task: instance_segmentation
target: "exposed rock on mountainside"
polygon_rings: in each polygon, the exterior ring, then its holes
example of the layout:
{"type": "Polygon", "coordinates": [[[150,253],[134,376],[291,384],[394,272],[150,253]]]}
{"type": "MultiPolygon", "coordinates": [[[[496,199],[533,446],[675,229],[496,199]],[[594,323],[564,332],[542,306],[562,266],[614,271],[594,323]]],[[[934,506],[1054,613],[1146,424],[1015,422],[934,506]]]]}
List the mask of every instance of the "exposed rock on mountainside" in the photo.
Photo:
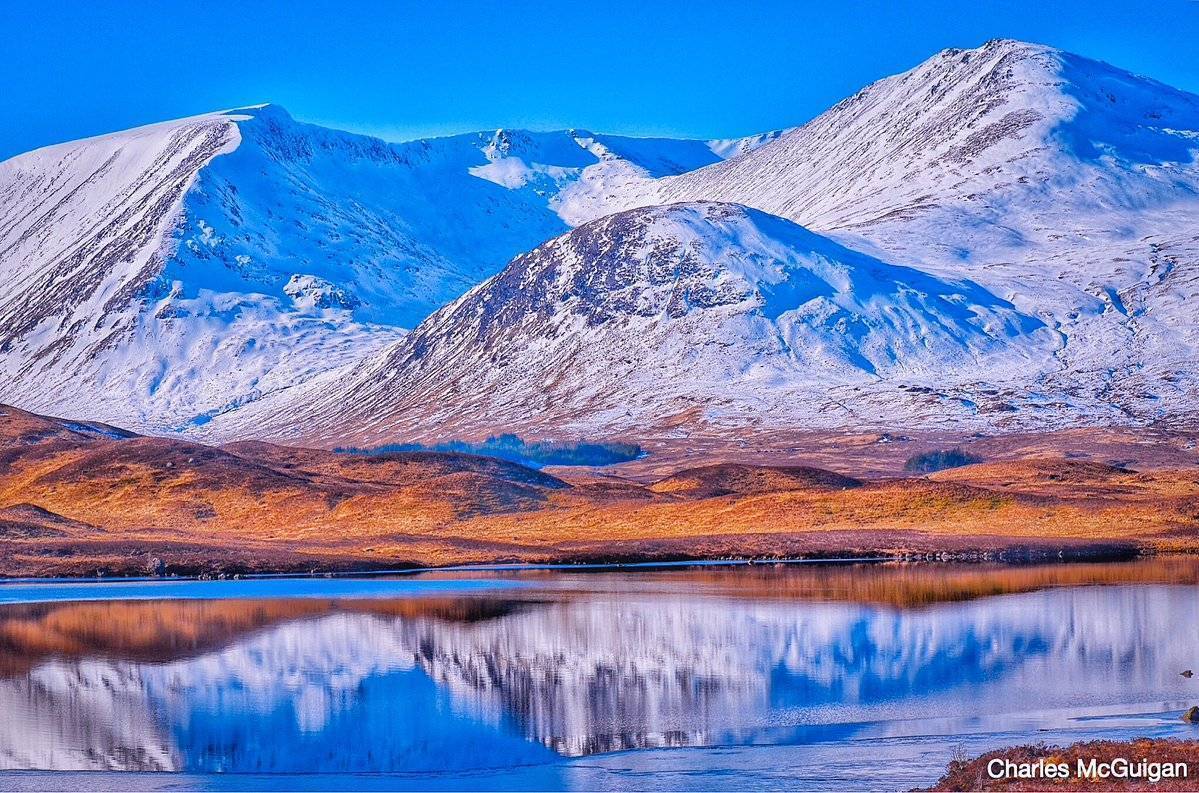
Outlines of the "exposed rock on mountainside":
{"type": "MultiPolygon", "coordinates": [[[[894,380],[941,386],[1010,382],[1053,360],[1058,338],[1038,321],[970,282],[949,283],[851,251],[780,218],[732,205],[697,203],[629,210],[588,224],[515,259],[505,270],[430,318],[385,357],[346,373],[336,389],[312,389],[310,411],[270,415],[264,409],[244,414],[270,431],[286,420],[297,437],[312,427],[335,427],[338,435],[367,442],[417,433],[422,425],[478,434],[490,426],[561,427],[584,435],[660,426],[692,408],[707,422],[737,426],[799,424],[821,426],[894,419],[907,406],[900,400],[890,412],[884,400],[853,403],[850,396],[894,380]]],[[[946,408],[945,421],[964,412],[946,408]]]]}

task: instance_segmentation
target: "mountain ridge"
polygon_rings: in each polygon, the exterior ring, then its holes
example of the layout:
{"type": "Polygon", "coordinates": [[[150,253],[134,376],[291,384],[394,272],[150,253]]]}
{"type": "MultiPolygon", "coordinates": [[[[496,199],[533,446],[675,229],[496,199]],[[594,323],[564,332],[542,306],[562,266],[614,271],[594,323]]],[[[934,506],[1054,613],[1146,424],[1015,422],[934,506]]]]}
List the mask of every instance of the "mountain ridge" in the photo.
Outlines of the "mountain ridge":
{"type": "MultiPolygon", "coordinates": [[[[587,438],[603,432],[634,432],[669,423],[678,413],[697,408],[708,422],[764,427],[798,423],[826,427],[844,420],[825,390],[873,390],[886,381],[945,384],[978,380],[977,366],[987,366],[987,377],[1033,368],[1060,344],[1051,330],[971,282],[949,283],[851,251],[786,220],[740,206],[701,202],[639,208],[595,220],[514,259],[506,269],[426,320],[386,354],[344,372],[335,388],[326,382],[298,401],[310,406],[286,415],[269,408],[251,410],[245,418],[268,431],[301,432],[303,427],[330,427],[329,438],[350,437],[367,444],[429,427],[470,436],[497,425],[545,432],[547,425],[587,438]]],[[[895,420],[880,394],[872,421],[895,420]]],[[[960,410],[947,409],[944,421],[957,420],[960,410]]]]}
{"type": "Polygon", "coordinates": [[[640,141],[588,134],[587,149],[574,133],[493,132],[401,144],[296,122],[281,108],[269,104],[201,115],[38,149],[0,163],[0,273],[17,287],[0,304],[0,395],[33,407],[61,412],[81,385],[101,398],[73,411],[158,432],[180,431],[380,350],[429,313],[503,266],[508,258],[570,228],[558,215],[550,192],[583,180],[582,170],[593,165],[636,179],[668,171],[684,154],[709,162],[718,158],[703,142],[640,141]],[[512,154],[546,149],[565,166],[540,166],[544,180],[531,184],[496,184],[487,168],[534,171],[512,154]],[[609,150],[652,161],[645,169],[609,150]]]}
{"type": "MultiPolygon", "coordinates": [[[[0,303],[0,398],[26,407],[127,425],[139,430],[250,438],[277,422],[252,420],[268,410],[291,416],[313,392],[342,393],[363,368],[403,347],[405,334],[536,247],[594,221],[644,207],[711,202],[743,206],[805,226],[855,255],[922,274],[918,293],[938,294],[939,284],[970,282],[1032,324],[1005,341],[1014,360],[1036,346],[1042,357],[1003,380],[985,369],[972,387],[954,377],[891,378],[887,389],[836,395],[838,420],[937,425],[957,415],[979,429],[1161,421],[1194,414],[1199,403],[1199,327],[1190,310],[1199,292],[1199,183],[1199,97],[1055,48],[997,39],[973,50],[944,50],[907,72],[877,81],[800,127],[725,141],[685,141],[605,135],[577,129],[545,133],[506,129],[400,143],[303,124],[272,104],[208,114],[40,149],[0,163],[0,276],[15,286],[0,303]],[[1054,333],[1060,342],[1040,348],[1029,339],[1054,333]]],[[[696,392],[676,414],[719,417],[726,398],[696,392]]],[[[949,345],[933,333],[923,349],[947,352],[970,342],[968,325],[949,345]]],[[[828,328],[804,348],[836,348],[845,336],[828,328]]],[[[907,350],[906,332],[897,325],[887,344],[907,350]]],[[[611,404],[586,426],[621,412],[611,404]]],[[[537,336],[511,342],[535,352],[537,336]]],[[[559,370],[548,382],[568,381],[572,373],[559,370]]]]}

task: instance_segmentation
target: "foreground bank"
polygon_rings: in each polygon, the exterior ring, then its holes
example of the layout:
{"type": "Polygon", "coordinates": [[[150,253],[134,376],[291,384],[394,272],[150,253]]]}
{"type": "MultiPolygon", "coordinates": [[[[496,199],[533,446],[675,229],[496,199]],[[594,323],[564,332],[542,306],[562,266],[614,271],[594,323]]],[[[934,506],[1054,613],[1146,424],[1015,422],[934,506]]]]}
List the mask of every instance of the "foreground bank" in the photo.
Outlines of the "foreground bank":
{"type": "Polygon", "coordinates": [[[971,760],[951,762],[946,774],[933,789],[940,791],[1040,791],[1061,788],[1098,791],[1194,791],[1199,784],[1199,740],[1167,740],[1146,738],[1126,741],[1088,741],[1062,747],[1044,745],[1022,746],[990,752],[971,760]]]}

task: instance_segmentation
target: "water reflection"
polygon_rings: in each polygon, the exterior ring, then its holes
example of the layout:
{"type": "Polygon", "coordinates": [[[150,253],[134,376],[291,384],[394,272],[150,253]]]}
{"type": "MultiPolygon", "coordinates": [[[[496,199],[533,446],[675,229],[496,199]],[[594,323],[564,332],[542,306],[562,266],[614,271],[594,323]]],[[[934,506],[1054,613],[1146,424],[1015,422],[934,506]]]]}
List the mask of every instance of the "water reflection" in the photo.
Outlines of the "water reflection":
{"type": "MultiPolygon", "coordinates": [[[[797,583],[784,571],[756,571],[736,586],[712,573],[601,578],[542,576],[519,597],[474,596],[377,600],[165,601],[8,606],[0,611],[0,766],[7,768],[226,771],[443,771],[513,767],[620,749],[668,746],[782,745],[896,733],[913,720],[982,724],[987,730],[1034,724],[1056,713],[1108,712],[1197,694],[1194,684],[1178,674],[1199,660],[1199,638],[1189,629],[1199,616],[1199,588],[1173,585],[1073,586],[918,607],[777,596],[797,583]],[[754,590],[769,584],[775,575],[773,597],[754,590]]],[[[864,587],[881,573],[862,571],[864,587]]],[[[842,588],[846,572],[828,571],[842,588]]]]}

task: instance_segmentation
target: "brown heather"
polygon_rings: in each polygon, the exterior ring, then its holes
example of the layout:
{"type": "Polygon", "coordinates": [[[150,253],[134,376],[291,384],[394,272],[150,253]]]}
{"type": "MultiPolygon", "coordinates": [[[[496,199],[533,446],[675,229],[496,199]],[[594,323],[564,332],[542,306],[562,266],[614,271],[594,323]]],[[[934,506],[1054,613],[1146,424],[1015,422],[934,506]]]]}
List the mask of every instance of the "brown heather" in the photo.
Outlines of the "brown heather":
{"type": "Polygon", "coordinates": [[[0,412],[0,572],[8,576],[338,570],[477,563],[700,558],[765,558],[933,554],[1089,555],[1195,551],[1199,546],[1199,468],[1182,465],[1178,454],[1133,469],[1065,456],[1078,438],[1065,434],[1062,453],[1055,455],[1048,439],[1023,438],[1020,446],[996,447],[992,456],[1010,457],[1023,447],[1030,456],[968,466],[923,477],[897,476],[852,466],[863,454],[861,445],[849,446],[842,464],[831,465],[827,439],[783,458],[777,449],[764,456],[772,465],[752,465],[740,450],[729,463],[694,465],[689,458],[667,473],[641,468],[545,473],[497,460],[457,454],[413,453],[361,457],[258,443],[240,443],[221,448],[171,439],[139,437],[120,440],[78,432],[70,424],[5,407],[0,412]]]}

